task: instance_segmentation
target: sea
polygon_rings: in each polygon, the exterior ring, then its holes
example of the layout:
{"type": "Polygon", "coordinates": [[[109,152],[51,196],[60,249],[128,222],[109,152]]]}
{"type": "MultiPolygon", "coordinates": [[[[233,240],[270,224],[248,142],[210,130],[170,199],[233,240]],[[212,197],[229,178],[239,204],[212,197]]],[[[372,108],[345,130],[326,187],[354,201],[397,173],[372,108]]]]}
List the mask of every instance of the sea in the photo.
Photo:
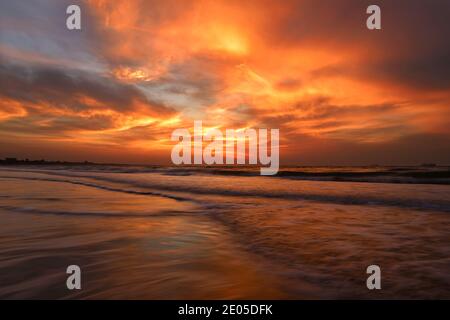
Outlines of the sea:
{"type": "Polygon", "coordinates": [[[450,167],[429,166],[415,167],[281,167],[277,176],[260,176],[258,167],[188,167],[109,165],[62,165],[0,165],[0,299],[450,299],[450,167]],[[71,265],[79,266],[81,273],[81,290],[69,290],[66,282],[69,276],[66,268],[71,265]],[[381,289],[370,290],[367,286],[367,268],[373,265],[380,267],[381,289]]]}

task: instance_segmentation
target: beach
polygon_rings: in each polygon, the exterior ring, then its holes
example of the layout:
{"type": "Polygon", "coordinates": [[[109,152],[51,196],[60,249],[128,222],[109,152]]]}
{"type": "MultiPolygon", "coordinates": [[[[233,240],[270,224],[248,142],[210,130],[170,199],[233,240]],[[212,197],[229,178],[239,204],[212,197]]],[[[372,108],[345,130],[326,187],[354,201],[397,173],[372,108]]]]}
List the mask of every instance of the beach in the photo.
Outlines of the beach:
{"type": "Polygon", "coordinates": [[[405,299],[450,299],[450,186],[445,175],[416,173],[406,176],[399,170],[389,173],[364,175],[362,169],[309,169],[289,168],[280,171],[292,173],[273,177],[255,176],[252,170],[230,169],[225,170],[159,167],[69,166],[0,166],[0,299],[275,299],[405,299]],[[80,266],[82,273],[82,290],[66,289],[66,267],[74,264],[80,266]],[[382,273],[382,290],[368,290],[366,286],[368,265],[379,265],[382,273]]]}

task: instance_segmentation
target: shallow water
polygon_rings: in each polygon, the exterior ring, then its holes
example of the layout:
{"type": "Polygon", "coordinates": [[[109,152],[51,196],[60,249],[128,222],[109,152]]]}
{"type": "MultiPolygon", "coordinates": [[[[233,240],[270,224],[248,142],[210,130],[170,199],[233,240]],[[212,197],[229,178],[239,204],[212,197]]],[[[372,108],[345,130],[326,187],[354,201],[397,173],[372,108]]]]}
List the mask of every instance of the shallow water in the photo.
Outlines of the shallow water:
{"type": "Polygon", "coordinates": [[[189,299],[283,298],[294,299],[313,298],[450,298],[450,185],[320,181],[262,177],[204,174],[193,172],[182,174],[170,170],[116,171],[105,168],[75,168],[5,167],[0,170],[0,298],[85,298],[189,299]],[[66,266],[76,264],[82,268],[82,290],[70,291],[65,288],[66,266]],[[382,291],[369,291],[366,287],[366,267],[373,264],[380,265],[382,272],[382,291]]]}

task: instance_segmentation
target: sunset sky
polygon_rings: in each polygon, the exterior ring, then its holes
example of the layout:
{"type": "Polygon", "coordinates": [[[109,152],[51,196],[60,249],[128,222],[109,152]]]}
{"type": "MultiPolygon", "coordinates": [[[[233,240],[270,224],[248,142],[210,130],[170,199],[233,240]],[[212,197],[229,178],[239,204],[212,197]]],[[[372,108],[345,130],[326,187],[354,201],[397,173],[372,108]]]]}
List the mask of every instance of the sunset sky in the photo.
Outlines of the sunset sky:
{"type": "Polygon", "coordinates": [[[280,128],[280,160],[282,164],[321,165],[416,164],[424,162],[450,163],[450,1],[399,0],[395,1],[329,0],[264,1],[227,0],[195,1],[174,0],[78,1],[14,1],[0,0],[0,157],[151,164],[170,163],[171,133],[175,128],[192,128],[194,120],[203,120],[204,126],[220,128],[280,128]],[[82,31],[66,30],[66,6],[79,3],[82,11],[82,31]],[[367,30],[366,25],[366,7],[371,4],[379,4],[382,14],[382,30],[367,30]]]}

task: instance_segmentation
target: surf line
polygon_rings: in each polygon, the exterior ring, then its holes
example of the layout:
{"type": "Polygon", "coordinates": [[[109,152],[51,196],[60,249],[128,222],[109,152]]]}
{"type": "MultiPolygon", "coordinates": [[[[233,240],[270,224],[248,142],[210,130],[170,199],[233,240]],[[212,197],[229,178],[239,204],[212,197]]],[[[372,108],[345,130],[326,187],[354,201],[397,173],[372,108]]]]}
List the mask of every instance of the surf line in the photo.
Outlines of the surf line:
{"type": "Polygon", "coordinates": [[[172,149],[171,158],[174,165],[200,165],[204,164],[209,165],[226,165],[240,164],[261,165],[260,170],[260,175],[275,175],[279,169],[279,129],[270,129],[270,155],[268,146],[269,142],[269,134],[268,129],[226,129],[224,134],[217,128],[203,128],[202,120],[194,121],[194,129],[193,136],[187,128],[176,129],[172,132],[171,141],[179,141],[172,149]],[[202,142],[208,142],[205,147],[202,142]]]}

